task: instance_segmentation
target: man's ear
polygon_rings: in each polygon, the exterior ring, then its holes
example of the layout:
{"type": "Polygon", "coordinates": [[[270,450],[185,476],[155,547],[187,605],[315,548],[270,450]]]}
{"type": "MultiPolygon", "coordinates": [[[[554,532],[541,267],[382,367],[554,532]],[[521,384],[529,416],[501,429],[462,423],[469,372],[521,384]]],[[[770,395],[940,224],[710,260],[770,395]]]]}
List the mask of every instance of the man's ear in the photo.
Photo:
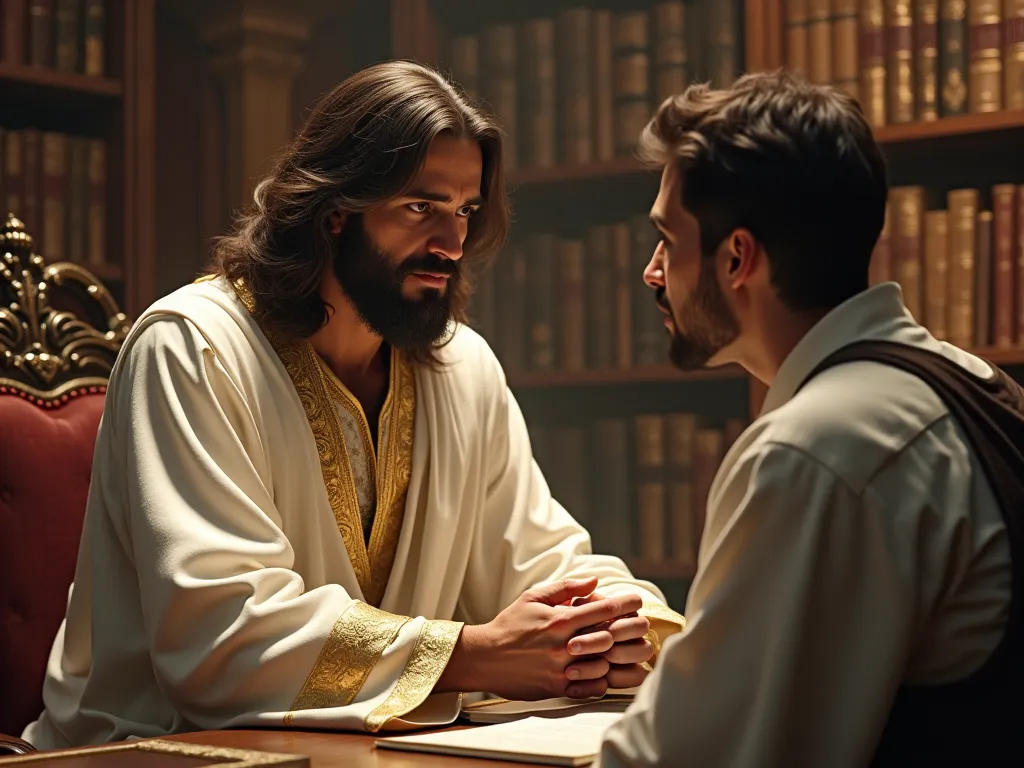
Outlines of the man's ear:
{"type": "Polygon", "coordinates": [[[345,222],[345,214],[339,211],[331,214],[329,218],[330,227],[329,232],[334,235],[339,235],[345,222]]]}
{"type": "Polygon", "coordinates": [[[757,266],[758,243],[747,228],[738,228],[730,234],[725,243],[727,260],[727,272],[729,280],[737,287],[745,282],[750,276],[757,266]]]}

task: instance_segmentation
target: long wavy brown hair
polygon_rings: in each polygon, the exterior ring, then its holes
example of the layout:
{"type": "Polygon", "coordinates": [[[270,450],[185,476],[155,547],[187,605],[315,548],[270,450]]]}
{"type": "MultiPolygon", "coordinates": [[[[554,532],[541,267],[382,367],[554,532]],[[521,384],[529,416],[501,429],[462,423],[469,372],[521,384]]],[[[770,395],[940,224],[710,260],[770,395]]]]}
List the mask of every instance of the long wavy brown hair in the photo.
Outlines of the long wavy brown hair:
{"type": "MultiPolygon", "coordinates": [[[[431,141],[442,132],[477,141],[483,154],[482,209],[470,219],[462,260],[469,267],[453,289],[451,305],[453,319],[466,323],[473,268],[497,253],[506,238],[509,222],[502,157],[502,134],[496,123],[469,100],[458,86],[428,67],[405,61],[391,61],[367,67],[340,83],[314,107],[294,141],[281,153],[269,175],[256,186],[251,206],[240,215],[233,232],[216,240],[211,272],[234,282],[244,280],[253,298],[260,321],[289,338],[308,338],[327,322],[330,308],[320,296],[321,281],[333,264],[334,248],[329,221],[332,213],[361,213],[407,191],[423,166],[431,141]]],[[[435,349],[449,340],[450,335],[424,349],[408,350],[418,362],[436,363],[435,349]]]]}

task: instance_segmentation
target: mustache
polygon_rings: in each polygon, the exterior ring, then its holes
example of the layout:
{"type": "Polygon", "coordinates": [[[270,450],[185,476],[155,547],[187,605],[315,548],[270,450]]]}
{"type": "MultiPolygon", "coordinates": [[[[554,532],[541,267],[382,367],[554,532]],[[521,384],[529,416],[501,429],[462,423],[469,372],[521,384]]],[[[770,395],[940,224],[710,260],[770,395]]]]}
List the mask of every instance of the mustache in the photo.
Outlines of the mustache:
{"type": "Polygon", "coordinates": [[[453,277],[460,276],[460,267],[458,262],[428,253],[405,258],[400,268],[403,275],[407,275],[417,272],[426,272],[443,274],[453,277]]]}

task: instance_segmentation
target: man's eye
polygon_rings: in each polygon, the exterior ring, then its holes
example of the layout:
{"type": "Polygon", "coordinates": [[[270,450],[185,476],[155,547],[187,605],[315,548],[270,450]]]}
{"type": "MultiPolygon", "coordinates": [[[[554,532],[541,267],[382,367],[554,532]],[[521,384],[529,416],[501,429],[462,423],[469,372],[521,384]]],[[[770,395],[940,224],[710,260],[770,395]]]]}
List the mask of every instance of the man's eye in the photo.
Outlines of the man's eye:
{"type": "Polygon", "coordinates": [[[429,204],[425,202],[417,202],[415,203],[411,203],[408,207],[412,210],[417,213],[425,213],[429,208],[429,204]]]}
{"type": "Polygon", "coordinates": [[[473,206],[464,206],[458,210],[458,215],[462,217],[470,217],[476,212],[476,208],[473,206]]]}

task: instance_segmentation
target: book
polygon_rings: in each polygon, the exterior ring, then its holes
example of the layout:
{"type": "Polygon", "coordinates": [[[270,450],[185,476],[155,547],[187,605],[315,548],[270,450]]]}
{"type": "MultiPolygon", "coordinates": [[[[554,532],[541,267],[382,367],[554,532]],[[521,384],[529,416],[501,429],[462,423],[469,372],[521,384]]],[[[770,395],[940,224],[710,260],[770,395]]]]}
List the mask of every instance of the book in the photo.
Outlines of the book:
{"type": "Polygon", "coordinates": [[[635,689],[629,689],[619,692],[610,691],[604,696],[585,699],[574,699],[563,697],[532,701],[512,701],[500,698],[488,699],[464,705],[460,715],[460,719],[478,725],[502,723],[525,719],[529,717],[564,718],[587,712],[600,712],[623,713],[633,701],[635,689]]]}
{"type": "Polygon", "coordinates": [[[586,712],[559,719],[533,717],[500,724],[455,730],[382,738],[374,742],[377,748],[452,756],[496,759],[542,765],[563,766],[583,766],[592,763],[598,754],[604,732],[621,717],[621,713],[605,712],[586,712]]]}

